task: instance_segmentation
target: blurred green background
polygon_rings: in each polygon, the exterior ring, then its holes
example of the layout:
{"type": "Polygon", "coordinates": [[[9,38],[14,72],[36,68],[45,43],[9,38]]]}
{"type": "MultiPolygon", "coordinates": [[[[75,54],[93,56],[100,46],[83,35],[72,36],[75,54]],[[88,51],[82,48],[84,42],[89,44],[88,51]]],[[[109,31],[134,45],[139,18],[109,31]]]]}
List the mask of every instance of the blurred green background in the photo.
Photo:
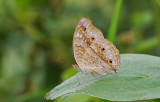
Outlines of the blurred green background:
{"type": "MultiPolygon", "coordinates": [[[[160,56],[160,0],[0,0],[0,102],[45,102],[44,95],[54,87],[75,74],[77,71],[71,67],[75,62],[73,57],[72,46],[72,40],[75,28],[79,20],[83,17],[90,18],[95,26],[100,29],[104,34],[105,38],[107,38],[114,43],[121,53],[139,53],[148,54],[156,56],[160,56]]],[[[72,96],[67,102],[74,102],[76,99],[76,102],[107,102],[107,101],[100,99],[84,95],[80,95],[76,96],[72,96]]],[[[155,100],[149,100],[154,102],[155,100]]],[[[156,100],[158,102],[160,102],[160,100],[156,100]]],[[[52,100],[47,102],[53,102],[52,100]]]]}

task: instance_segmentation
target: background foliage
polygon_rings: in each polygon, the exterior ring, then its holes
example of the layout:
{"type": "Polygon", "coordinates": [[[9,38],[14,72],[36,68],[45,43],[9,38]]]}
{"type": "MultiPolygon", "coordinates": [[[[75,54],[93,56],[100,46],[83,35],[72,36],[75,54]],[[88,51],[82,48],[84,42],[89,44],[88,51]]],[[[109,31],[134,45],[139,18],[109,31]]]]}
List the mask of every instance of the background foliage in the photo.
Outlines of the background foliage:
{"type": "MultiPolygon", "coordinates": [[[[73,57],[72,48],[72,41],[74,30],[80,18],[85,17],[90,18],[93,22],[93,24],[103,32],[105,37],[111,39],[120,51],[120,53],[140,53],[153,55],[160,56],[160,1],[158,0],[88,0],[0,0],[0,96],[1,102],[45,102],[44,97],[46,93],[55,86],[67,79],[76,73],[77,71],[72,68],[72,66],[75,62],[73,57]]],[[[79,96],[74,96],[70,97],[70,102],[74,101],[78,98],[80,102],[107,102],[107,101],[100,99],[88,96],[81,95],[79,96]]],[[[151,101],[159,101],[157,100],[148,100],[151,101]]]]}

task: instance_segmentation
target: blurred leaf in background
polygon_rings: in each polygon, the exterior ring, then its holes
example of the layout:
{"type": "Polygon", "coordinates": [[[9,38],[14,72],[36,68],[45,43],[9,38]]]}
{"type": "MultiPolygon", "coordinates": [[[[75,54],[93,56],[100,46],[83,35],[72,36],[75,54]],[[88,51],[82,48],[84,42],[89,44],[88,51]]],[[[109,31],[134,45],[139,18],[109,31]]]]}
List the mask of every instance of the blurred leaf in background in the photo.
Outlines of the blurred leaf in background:
{"type": "MultiPolygon", "coordinates": [[[[49,0],[0,0],[0,69],[0,98],[2,102],[43,102],[47,101],[44,99],[45,93],[60,83],[73,75],[77,72],[71,67],[75,62],[73,57],[72,48],[72,41],[74,30],[79,20],[83,17],[90,18],[93,22],[93,23],[97,28],[101,29],[107,39],[109,34],[113,32],[111,28],[114,16],[117,16],[115,13],[118,0],[49,0]]],[[[160,24],[160,2],[157,0],[122,0],[122,3],[120,7],[121,10],[117,9],[118,11],[118,15],[117,19],[114,36],[111,35],[114,43],[120,51],[120,53],[142,53],[160,56],[160,30],[159,32],[160,24]]],[[[106,101],[88,96],[84,101],[88,102],[93,100],[96,102],[108,102],[106,101]]],[[[87,96],[79,96],[74,96],[75,97],[81,99],[81,97],[85,97],[87,96]]]]}

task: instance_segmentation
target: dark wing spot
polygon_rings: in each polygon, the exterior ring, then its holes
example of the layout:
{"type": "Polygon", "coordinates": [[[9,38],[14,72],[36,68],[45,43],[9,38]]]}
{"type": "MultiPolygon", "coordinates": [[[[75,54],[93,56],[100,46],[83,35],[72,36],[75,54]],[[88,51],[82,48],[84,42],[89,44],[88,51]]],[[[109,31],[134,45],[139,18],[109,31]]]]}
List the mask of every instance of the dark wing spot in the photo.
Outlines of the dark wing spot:
{"type": "Polygon", "coordinates": [[[102,48],[101,51],[102,52],[106,49],[104,48],[102,48]]]}
{"type": "Polygon", "coordinates": [[[93,37],[89,40],[92,42],[96,39],[93,37]]]}
{"type": "Polygon", "coordinates": [[[109,63],[112,64],[112,60],[109,60],[109,63]]]}
{"type": "Polygon", "coordinates": [[[86,28],[83,26],[82,26],[78,28],[78,32],[83,34],[84,33],[86,32],[86,28]]]}
{"type": "Polygon", "coordinates": [[[86,31],[86,27],[82,26],[81,25],[81,29],[84,31],[86,31]]]}

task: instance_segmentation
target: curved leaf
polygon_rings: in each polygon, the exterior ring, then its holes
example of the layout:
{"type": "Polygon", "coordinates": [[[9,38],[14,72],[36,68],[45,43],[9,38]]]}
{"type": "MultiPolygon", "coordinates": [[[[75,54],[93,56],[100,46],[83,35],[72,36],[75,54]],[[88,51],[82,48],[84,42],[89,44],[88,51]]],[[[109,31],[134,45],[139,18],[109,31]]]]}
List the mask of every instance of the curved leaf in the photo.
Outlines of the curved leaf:
{"type": "Polygon", "coordinates": [[[84,74],[82,75],[79,73],[71,78],[67,80],[50,91],[48,95],[47,94],[46,99],[54,99],[65,94],[70,93],[86,94],[108,100],[117,101],[127,101],[140,100],[156,98],[160,98],[160,58],[158,57],[148,55],[134,54],[121,54],[121,64],[120,69],[118,73],[113,73],[102,76],[93,77],[92,75],[88,74],[84,74]],[[77,76],[80,81],[80,85],[78,85],[78,81],[76,77],[77,76]]]}

